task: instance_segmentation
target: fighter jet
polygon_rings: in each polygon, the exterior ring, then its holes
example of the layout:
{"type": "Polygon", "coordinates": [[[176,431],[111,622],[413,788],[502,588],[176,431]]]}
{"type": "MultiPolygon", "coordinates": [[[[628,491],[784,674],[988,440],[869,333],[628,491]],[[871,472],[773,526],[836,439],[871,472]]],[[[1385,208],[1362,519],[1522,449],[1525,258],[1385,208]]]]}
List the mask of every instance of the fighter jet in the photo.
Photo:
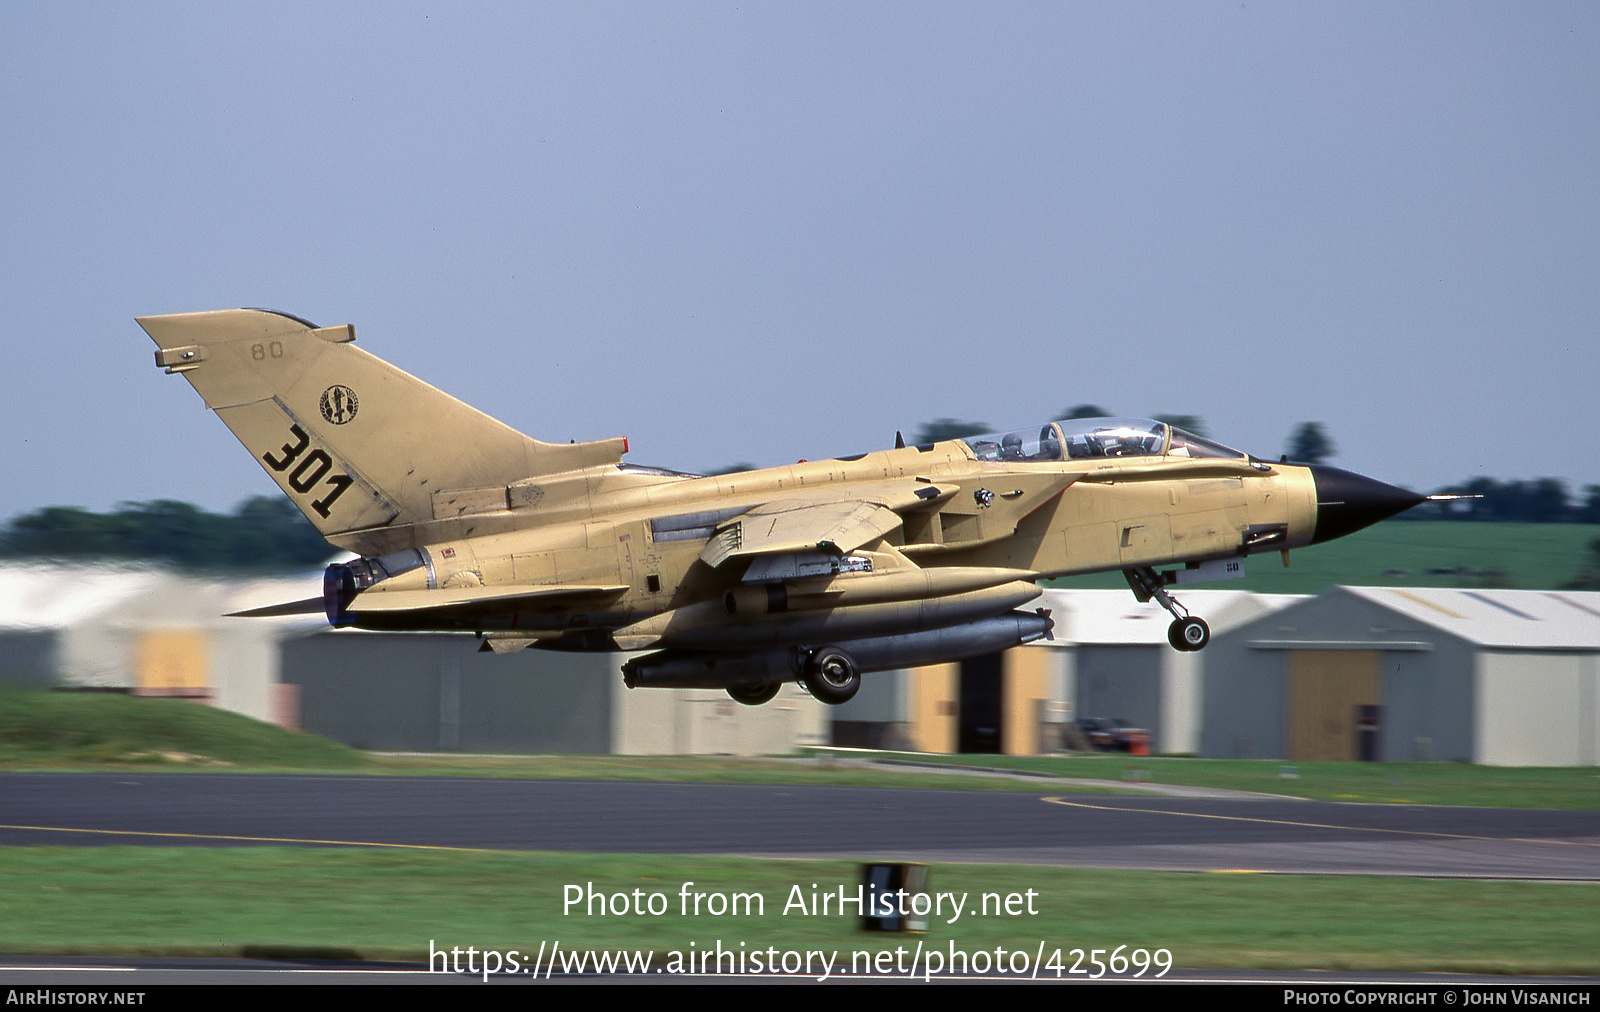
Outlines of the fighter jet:
{"type": "Polygon", "coordinates": [[[929,443],[721,476],[700,476],[625,462],[626,438],[553,444],[530,438],[354,346],[354,326],[320,327],[284,312],[242,309],[139,318],[157,347],[156,365],[185,378],[328,542],[359,557],[327,567],[322,597],[241,614],[323,613],[336,628],[474,631],[494,652],[536,648],[635,653],[622,667],[627,686],[721,688],[741,704],[764,704],[788,681],[799,681],[819,700],[838,705],[857,693],[861,673],[964,659],[1048,637],[1053,623],[1046,610],[1025,610],[1046,578],[1120,570],[1139,601],[1157,600],[1173,617],[1168,640],[1179,651],[1204,648],[1210,629],[1169,594],[1170,585],[1236,575],[1248,555],[1292,550],[1348,534],[1423,501],[1419,495],[1337,468],[1260,459],[1151,419],[1097,418],[1046,422],[1009,432],[929,443]]]}

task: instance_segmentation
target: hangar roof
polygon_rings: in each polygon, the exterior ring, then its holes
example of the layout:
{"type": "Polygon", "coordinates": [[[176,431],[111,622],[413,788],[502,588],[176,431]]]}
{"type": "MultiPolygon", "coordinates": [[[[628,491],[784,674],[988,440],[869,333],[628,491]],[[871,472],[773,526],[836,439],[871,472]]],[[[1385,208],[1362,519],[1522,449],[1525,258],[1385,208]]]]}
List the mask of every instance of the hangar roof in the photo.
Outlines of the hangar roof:
{"type": "Polygon", "coordinates": [[[1343,587],[1339,589],[1480,646],[1500,648],[1600,650],[1600,592],[1456,589],[1452,588],[1343,587]]]}
{"type": "MultiPolygon", "coordinates": [[[[0,630],[55,630],[72,628],[115,612],[143,625],[153,613],[204,621],[235,611],[318,596],[322,593],[320,573],[303,577],[224,581],[182,576],[158,567],[37,563],[0,563],[0,630]]],[[[274,627],[326,625],[320,612],[309,616],[230,620],[274,627]]]]}
{"type": "Polygon", "coordinates": [[[161,571],[147,568],[34,564],[0,564],[0,629],[58,629],[75,625],[107,611],[134,597],[150,593],[171,576],[161,571]]]}

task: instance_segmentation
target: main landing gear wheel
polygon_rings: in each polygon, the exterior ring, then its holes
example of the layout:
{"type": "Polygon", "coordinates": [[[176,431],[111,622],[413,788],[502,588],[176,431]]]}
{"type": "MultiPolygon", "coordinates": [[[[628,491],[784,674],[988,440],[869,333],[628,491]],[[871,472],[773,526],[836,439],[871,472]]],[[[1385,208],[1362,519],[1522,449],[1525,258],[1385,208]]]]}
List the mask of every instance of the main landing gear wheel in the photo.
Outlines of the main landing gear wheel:
{"type": "Polygon", "coordinates": [[[775,697],[781,687],[778,682],[752,685],[730,685],[726,687],[726,691],[732,699],[739,703],[750,706],[757,706],[767,703],[775,697]]]}
{"type": "Polygon", "coordinates": [[[859,668],[851,655],[836,647],[824,647],[819,649],[807,660],[801,680],[810,693],[821,702],[831,705],[839,705],[848,701],[856,694],[860,686],[859,668]]]}
{"type": "Polygon", "coordinates": [[[1209,642],[1210,633],[1209,628],[1203,619],[1191,616],[1186,618],[1175,620],[1169,627],[1168,635],[1170,644],[1179,651],[1199,651],[1209,642]]]}

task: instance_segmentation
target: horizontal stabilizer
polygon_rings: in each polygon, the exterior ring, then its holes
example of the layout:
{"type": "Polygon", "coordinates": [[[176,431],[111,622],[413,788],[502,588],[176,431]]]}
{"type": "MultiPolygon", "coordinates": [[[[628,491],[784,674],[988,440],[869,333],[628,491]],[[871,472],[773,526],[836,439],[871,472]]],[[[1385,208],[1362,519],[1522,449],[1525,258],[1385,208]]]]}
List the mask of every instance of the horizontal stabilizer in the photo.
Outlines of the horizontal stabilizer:
{"type": "Polygon", "coordinates": [[[279,617],[299,615],[323,614],[325,609],[324,597],[318,597],[230,613],[223,617],[279,617]]]}

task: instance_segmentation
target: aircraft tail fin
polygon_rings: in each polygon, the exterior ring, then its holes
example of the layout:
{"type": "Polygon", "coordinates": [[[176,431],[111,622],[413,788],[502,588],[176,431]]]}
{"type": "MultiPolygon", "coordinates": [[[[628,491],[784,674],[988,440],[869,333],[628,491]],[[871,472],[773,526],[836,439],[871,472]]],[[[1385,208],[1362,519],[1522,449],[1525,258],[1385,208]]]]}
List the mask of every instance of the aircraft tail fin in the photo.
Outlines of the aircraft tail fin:
{"type": "Polygon", "coordinates": [[[323,535],[438,519],[447,501],[455,515],[464,496],[485,510],[509,506],[505,486],[522,479],[621,461],[627,443],[623,438],[557,445],[533,439],[354,346],[353,326],[319,327],[299,318],[269,310],[235,310],[143,317],[137,321],[157,344],[156,364],[183,375],[323,535]]]}

